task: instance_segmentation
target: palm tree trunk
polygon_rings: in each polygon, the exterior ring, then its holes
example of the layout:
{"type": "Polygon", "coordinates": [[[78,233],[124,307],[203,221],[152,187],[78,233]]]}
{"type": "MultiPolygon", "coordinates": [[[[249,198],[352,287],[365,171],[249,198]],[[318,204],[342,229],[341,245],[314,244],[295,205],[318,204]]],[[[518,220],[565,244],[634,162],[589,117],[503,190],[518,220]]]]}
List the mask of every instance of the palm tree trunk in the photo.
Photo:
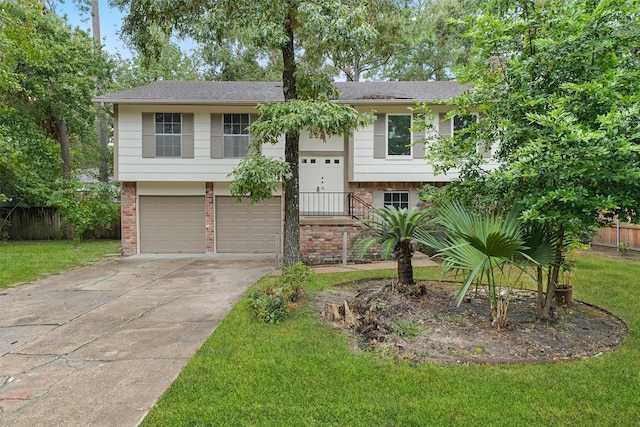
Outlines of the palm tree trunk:
{"type": "Polygon", "coordinates": [[[413,250],[411,243],[408,241],[401,241],[397,246],[395,252],[397,263],[399,286],[402,290],[414,285],[415,283],[413,276],[412,260],[413,250]]]}

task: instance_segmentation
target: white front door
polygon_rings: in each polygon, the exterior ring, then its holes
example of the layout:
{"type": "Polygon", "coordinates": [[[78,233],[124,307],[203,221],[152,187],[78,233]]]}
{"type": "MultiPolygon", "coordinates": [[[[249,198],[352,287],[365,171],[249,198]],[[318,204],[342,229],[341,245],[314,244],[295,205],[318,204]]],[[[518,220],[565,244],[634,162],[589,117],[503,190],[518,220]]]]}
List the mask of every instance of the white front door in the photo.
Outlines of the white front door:
{"type": "Polygon", "coordinates": [[[344,157],[308,156],[300,157],[299,173],[300,179],[300,191],[301,195],[300,204],[300,212],[304,215],[337,215],[342,215],[344,210],[345,195],[344,193],[344,157]]]}

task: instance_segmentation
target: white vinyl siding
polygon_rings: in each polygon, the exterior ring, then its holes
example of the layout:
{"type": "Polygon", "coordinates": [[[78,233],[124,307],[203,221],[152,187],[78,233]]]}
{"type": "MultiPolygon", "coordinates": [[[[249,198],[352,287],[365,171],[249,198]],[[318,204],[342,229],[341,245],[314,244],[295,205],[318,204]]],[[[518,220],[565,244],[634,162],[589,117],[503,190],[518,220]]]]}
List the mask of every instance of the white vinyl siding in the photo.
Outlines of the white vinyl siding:
{"type": "MultiPolygon", "coordinates": [[[[229,111],[229,107],[189,106],[168,106],[156,105],[148,106],[118,105],[118,114],[117,142],[118,150],[118,172],[116,179],[120,181],[135,181],[142,182],[165,181],[188,182],[231,182],[229,175],[238,164],[241,159],[237,158],[225,159],[211,159],[211,118],[212,112],[221,115],[229,111]],[[153,156],[147,157],[141,156],[142,113],[147,111],[161,112],[182,113],[184,122],[185,113],[192,113],[193,123],[193,145],[191,158],[185,158],[184,145],[182,158],[161,158],[153,156]]],[[[273,146],[265,146],[264,154],[275,157],[284,156],[284,144],[273,146]]],[[[255,110],[250,107],[237,107],[238,112],[254,115],[255,110]]]]}
{"type": "MultiPolygon", "coordinates": [[[[352,167],[353,175],[349,177],[349,181],[360,182],[444,182],[451,181],[456,178],[457,174],[443,175],[436,175],[432,167],[424,158],[424,146],[413,146],[413,156],[398,156],[384,157],[384,144],[382,144],[382,156],[377,156],[374,141],[377,126],[373,124],[354,131],[353,136],[352,167]]],[[[388,106],[390,114],[400,114],[407,111],[407,107],[397,107],[393,109],[388,106]]],[[[437,130],[439,123],[436,112],[433,124],[437,130]]],[[[375,113],[379,120],[375,123],[380,122],[380,117],[386,117],[385,113],[375,113]]],[[[423,138],[424,134],[418,136],[414,134],[412,139],[423,138]]],[[[380,200],[380,206],[382,206],[382,200],[380,200]]],[[[381,122],[385,123],[386,119],[381,122]]]]}

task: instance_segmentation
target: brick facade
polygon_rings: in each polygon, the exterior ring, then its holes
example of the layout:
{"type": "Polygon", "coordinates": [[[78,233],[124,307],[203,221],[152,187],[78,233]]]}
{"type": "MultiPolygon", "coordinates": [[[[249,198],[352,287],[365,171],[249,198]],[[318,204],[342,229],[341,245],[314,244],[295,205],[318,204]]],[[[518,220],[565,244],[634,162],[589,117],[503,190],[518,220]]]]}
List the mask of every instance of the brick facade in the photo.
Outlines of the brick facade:
{"type": "Polygon", "coordinates": [[[138,241],[137,230],[137,187],[135,182],[121,182],[121,236],[122,246],[121,251],[125,254],[133,254],[137,253],[137,245],[138,241]]]}
{"type": "Polygon", "coordinates": [[[206,183],[205,200],[205,228],[206,226],[205,235],[205,250],[208,255],[214,252],[215,234],[214,199],[215,201],[214,192],[214,184],[211,182],[206,183]]]}
{"type": "Polygon", "coordinates": [[[441,183],[438,182],[434,183],[412,182],[351,182],[349,185],[349,191],[364,201],[372,205],[374,204],[374,192],[397,191],[415,191],[419,192],[427,183],[436,187],[440,187],[447,184],[443,182],[441,183]]]}
{"type": "Polygon", "coordinates": [[[300,230],[300,252],[303,260],[313,263],[321,261],[339,261],[342,259],[343,247],[343,233],[347,231],[347,253],[348,259],[352,260],[355,256],[352,252],[352,242],[354,238],[361,230],[363,226],[356,221],[348,218],[342,218],[328,221],[309,219],[301,219],[300,230]]]}

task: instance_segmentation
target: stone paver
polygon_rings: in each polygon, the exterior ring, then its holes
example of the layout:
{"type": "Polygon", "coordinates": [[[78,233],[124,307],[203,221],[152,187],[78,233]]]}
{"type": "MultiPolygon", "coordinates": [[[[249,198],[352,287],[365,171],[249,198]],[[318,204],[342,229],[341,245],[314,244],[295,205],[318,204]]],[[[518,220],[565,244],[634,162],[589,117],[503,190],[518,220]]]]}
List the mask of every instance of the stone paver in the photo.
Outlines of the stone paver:
{"type": "Polygon", "coordinates": [[[115,259],[0,292],[0,426],[135,426],[176,377],[189,359],[208,337],[249,286],[274,268],[274,256],[138,256],[115,259]]]}

